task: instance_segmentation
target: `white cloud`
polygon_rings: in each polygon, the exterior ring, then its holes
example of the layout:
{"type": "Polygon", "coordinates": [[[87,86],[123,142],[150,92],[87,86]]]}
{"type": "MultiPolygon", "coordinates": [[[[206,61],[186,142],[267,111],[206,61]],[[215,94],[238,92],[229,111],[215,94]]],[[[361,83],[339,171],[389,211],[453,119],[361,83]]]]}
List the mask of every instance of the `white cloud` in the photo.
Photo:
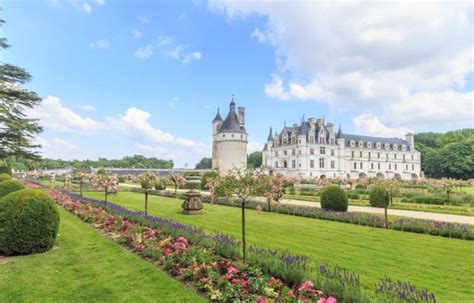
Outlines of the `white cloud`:
{"type": "MultiPolygon", "coordinates": [[[[407,3],[395,2],[301,1],[291,2],[210,0],[209,5],[210,10],[225,12],[231,21],[253,15],[263,17],[266,21],[263,27],[256,28],[250,34],[256,41],[275,47],[276,69],[264,89],[268,96],[284,100],[312,100],[324,103],[334,108],[362,112],[369,107],[372,111],[381,113],[384,117],[392,115],[394,107],[408,108],[410,104],[424,96],[423,101],[428,111],[437,106],[440,96],[449,97],[449,102],[459,109],[466,105],[464,100],[471,97],[473,92],[461,93],[456,91],[465,90],[465,77],[474,71],[473,39],[468,38],[473,36],[472,22],[474,10],[468,2],[428,2],[407,3]]],[[[403,118],[408,123],[415,121],[419,124],[436,125],[447,120],[445,115],[421,115],[419,111],[405,111],[403,118]]],[[[448,114],[450,123],[457,120],[454,116],[448,114]]]]}
{"type": "Polygon", "coordinates": [[[182,60],[182,63],[187,64],[194,60],[197,61],[201,60],[201,53],[198,51],[194,51],[196,52],[192,52],[185,55],[182,60]]]}
{"type": "Polygon", "coordinates": [[[132,30],[132,35],[134,39],[138,40],[142,38],[143,36],[143,35],[140,31],[136,30],[134,30],[133,32],[132,30]]]}
{"type": "Polygon", "coordinates": [[[147,24],[151,22],[151,18],[144,16],[139,16],[138,18],[140,22],[140,23],[145,24],[147,24]]]}
{"type": "Polygon", "coordinates": [[[141,59],[146,59],[150,58],[153,54],[153,49],[152,45],[148,44],[148,45],[142,47],[138,49],[134,52],[134,56],[141,59]]]}
{"type": "Polygon", "coordinates": [[[59,98],[51,96],[48,96],[40,105],[28,111],[27,114],[30,118],[39,119],[39,123],[45,128],[61,132],[92,132],[103,129],[104,125],[102,123],[87,117],[82,117],[70,109],[64,106],[59,98]]]}
{"type": "Polygon", "coordinates": [[[179,98],[175,96],[176,97],[173,97],[171,101],[169,101],[168,105],[173,108],[174,108],[179,100],[179,98]]]}
{"type": "Polygon", "coordinates": [[[81,9],[81,10],[87,13],[90,13],[92,11],[92,7],[91,6],[88,2],[84,2],[83,4],[82,2],[81,9]]]}
{"type": "MultiPolygon", "coordinates": [[[[76,9],[83,12],[88,14],[92,12],[94,6],[99,7],[105,5],[106,1],[104,0],[91,0],[87,1],[77,0],[68,0],[67,2],[76,9]]],[[[59,2],[61,1],[57,0],[50,0],[50,2],[55,4],[55,6],[60,6],[59,2]]]]}
{"type": "Polygon", "coordinates": [[[101,6],[105,5],[106,1],[104,0],[95,0],[95,2],[97,6],[101,6]]]}
{"type": "Polygon", "coordinates": [[[107,48],[111,45],[110,44],[107,39],[104,39],[95,41],[89,43],[89,47],[92,48],[106,49],[107,48]]]}
{"type": "Polygon", "coordinates": [[[249,154],[256,151],[262,151],[263,149],[264,144],[257,142],[249,141],[247,147],[247,153],[249,154]]]}
{"type": "Polygon", "coordinates": [[[88,104],[83,104],[85,105],[79,105],[79,108],[84,111],[95,111],[96,109],[96,107],[92,105],[88,104]]]}
{"type": "Polygon", "coordinates": [[[158,44],[160,47],[164,47],[172,44],[173,43],[173,39],[167,35],[161,34],[157,37],[158,43],[158,44]]]}
{"type": "Polygon", "coordinates": [[[357,116],[353,120],[353,124],[355,129],[357,133],[361,133],[367,135],[385,137],[391,137],[404,138],[408,132],[413,132],[413,130],[407,128],[401,127],[390,127],[381,122],[379,118],[371,114],[362,114],[357,116]]]}
{"type": "Polygon", "coordinates": [[[41,153],[43,157],[50,158],[64,158],[65,154],[70,156],[73,152],[79,151],[79,146],[67,141],[56,137],[51,139],[42,138],[37,136],[35,143],[41,145],[41,153]]]}

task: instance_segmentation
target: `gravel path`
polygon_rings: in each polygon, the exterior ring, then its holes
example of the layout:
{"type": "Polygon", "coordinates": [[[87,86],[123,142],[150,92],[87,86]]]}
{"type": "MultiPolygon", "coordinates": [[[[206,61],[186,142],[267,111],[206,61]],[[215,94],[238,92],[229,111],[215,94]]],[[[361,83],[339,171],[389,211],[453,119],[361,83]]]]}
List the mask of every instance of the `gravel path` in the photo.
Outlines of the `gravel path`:
{"type": "MultiPolygon", "coordinates": [[[[410,217],[414,218],[435,220],[440,221],[458,223],[464,223],[474,225],[474,217],[470,216],[455,215],[449,214],[445,214],[428,212],[416,211],[404,210],[388,209],[388,213],[389,215],[410,217]]],[[[353,206],[349,205],[348,211],[355,212],[362,212],[380,214],[384,214],[384,208],[378,208],[362,206],[353,206]]],[[[320,208],[321,207],[319,202],[310,202],[306,201],[296,200],[283,199],[282,202],[287,204],[298,205],[316,207],[320,208]]]]}
{"type": "MultiPolygon", "coordinates": [[[[388,209],[388,215],[409,217],[423,219],[427,219],[447,222],[458,223],[462,223],[474,225],[474,217],[470,216],[455,215],[449,214],[445,214],[428,212],[405,210],[388,209]]],[[[362,212],[378,214],[384,214],[384,209],[364,206],[353,206],[349,205],[348,211],[355,212],[362,212]]],[[[315,207],[321,207],[319,202],[313,202],[297,200],[282,199],[281,203],[296,205],[315,207]]],[[[120,184],[127,187],[140,187],[139,185],[131,184],[120,184]]],[[[179,192],[184,192],[187,190],[178,189],[179,192]]],[[[204,192],[201,194],[207,195],[210,193],[204,192]]]]}

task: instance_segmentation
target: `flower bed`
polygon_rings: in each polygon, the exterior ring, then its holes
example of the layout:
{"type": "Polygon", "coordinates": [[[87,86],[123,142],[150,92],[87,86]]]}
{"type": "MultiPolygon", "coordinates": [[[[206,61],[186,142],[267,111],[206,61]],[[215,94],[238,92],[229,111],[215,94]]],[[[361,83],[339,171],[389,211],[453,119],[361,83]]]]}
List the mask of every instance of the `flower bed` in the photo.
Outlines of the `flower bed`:
{"type": "MultiPolygon", "coordinates": [[[[316,207],[292,205],[281,203],[275,203],[270,211],[278,213],[340,222],[380,228],[384,228],[384,220],[382,216],[360,212],[343,212],[327,211],[316,207]]],[[[474,227],[468,224],[454,223],[430,220],[411,218],[397,218],[389,222],[389,228],[392,229],[402,231],[428,234],[432,235],[469,240],[474,240],[474,227]]],[[[247,202],[246,207],[250,209],[259,209],[263,211],[268,211],[268,206],[266,202],[254,201],[247,202]]],[[[217,198],[215,203],[221,205],[239,207],[239,205],[225,198],[217,198]]],[[[169,197],[175,197],[174,194],[167,192],[154,190],[151,194],[169,197]]],[[[210,196],[201,196],[202,202],[210,202],[210,196]]],[[[184,195],[178,193],[178,198],[184,199],[184,195]]],[[[134,192],[141,192],[141,189],[133,189],[134,192]]]]}
{"type": "MultiPolygon", "coordinates": [[[[316,288],[312,281],[303,281],[301,276],[291,279],[284,280],[276,276],[272,276],[265,266],[256,266],[250,261],[245,264],[240,261],[238,255],[238,248],[239,242],[223,234],[207,235],[201,229],[162,218],[156,217],[148,217],[144,218],[142,212],[134,212],[115,204],[85,198],[80,200],[89,203],[82,203],[70,196],[58,191],[48,191],[59,205],[76,215],[103,233],[110,239],[128,248],[137,254],[153,262],[181,280],[189,283],[208,297],[213,301],[232,302],[236,301],[265,302],[307,302],[332,303],[337,301],[334,297],[325,295],[323,291],[316,288]],[[222,257],[218,252],[231,257],[222,257]]],[[[293,265],[297,271],[299,265],[295,260],[304,260],[302,256],[293,256],[276,252],[276,257],[280,260],[276,267],[286,264],[287,269],[293,265]]],[[[258,252],[253,252],[253,258],[257,259],[258,252]]]]}

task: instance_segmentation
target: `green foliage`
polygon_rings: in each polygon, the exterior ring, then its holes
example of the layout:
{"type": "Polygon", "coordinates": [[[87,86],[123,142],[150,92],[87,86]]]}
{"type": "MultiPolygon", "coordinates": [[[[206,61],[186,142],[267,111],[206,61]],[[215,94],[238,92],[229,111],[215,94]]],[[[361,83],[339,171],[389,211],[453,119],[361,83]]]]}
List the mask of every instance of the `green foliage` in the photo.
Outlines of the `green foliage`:
{"type": "Polygon", "coordinates": [[[165,190],[167,186],[167,184],[166,179],[162,178],[158,178],[154,185],[154,188],[157,190],[165,190]]]}
{"type": "Polygon", "coordinates": [[[12,171],[11,167],[7,166],[8,165],[4,165],[0,166],[0,174],[7,174],[11,176],[12,175],[12,171]]]}
{"type": "Polygon", "coordinates": [[[383,187],[381,186],[376,186],[371,189],[369,196],[369,201],[371,206],[374,207],[384,207],[388,205],[389,203],[389,194],[387,190],[383,187]]]}
{"type": "Polygon", "coordinates": [[[467,179],[474,178],[474,129],[460,129],[462,130],[453,131],[442,134],[436,133],[421,133],[415,135],[415,141],[416,147],[421,153],[421,163],[422,169],[428,177],[440,178],[444,177],[460,179],[467,179]]]}
{"type": "Polygon", "coordinates": [[[39,190],[26,189],[14,192],[0,199],[0,232],[0,250],[8,255],[15,254],[26,254],[43,252],[52,248],[54,244],[59,226],[59,213],[53,201],[47,194],[39,190]]]}
{"type": "Polygon", "coordinates": [[[211,169],[212,167],[212,160],[213,159],[204,157],[196,164],[195,169],[211,169]]]}
{"type": "Polygon", "coordinates": [[[204,174],[201,179],[201,189],[203,190],[207,189],[206,184],[212,179],[214,179],[218,177],[219,176],[217,172],[213,171],[209,171],[204,174]]]}
{"type": "Polygon", "coordinates": [[[100,158],[97,160],[76,160],[46,159],[34,162],[21,158],[17,159],[13,167],[16,167],[29,170],[41,168],[56,169],[70,167],[76,169],[87,169],[100,167],[121,168],[138,168],[161,169],[166,169],[173,168],[174,164],[172,160],[168,160],[158,159],[154,157],[148,158],[141,155],[136,155],[132,156],[127,156],[120,159],[112,159],[100,158]]]}
{"type": "Polygon", "coordinates": [[[0,198],[9,194],[9,193],[24,189],[25,187],[24,185],[17,180],[11,179],[10,180],[6,180],[2,182],[0,182],[0,198]]]}
{"type": "Polygon", "coordinates": [[[256,151],[248,155],[248,158],[247,163],[249,168],[256,168],[261,167],[262,163],[262,152],[260,151],[256,151]]]}
{"type": "Polygon", "coordinates": [[[8,174],[4,173],[0,173],[0,182],[4,182],[3,181],[12,179],[12,177],[8,174]]]}
{"type": "Polygon", "coordinates": [[[441,205],[445,204],[445,203],[447,199],[443,197],[435,196],[420,195],[413,198],[416,203],[429,204],[434,204],[441,205]]]}
{"type": "Polygon", "coordinates": [[[118,182],[121,183],[125,183],[125,178],[122,176],[118,176],[118,182]]]}
{"type": "MultiPolygon", "coordinates": [[[[1,62],[0,67],[0,126],[0,160],[13,155],[31,159],[39,159],[36,149],[40,146],[33,143],[34,137],[43,130],[38,124],[37,120],[28,118],[25,112],[32,109],[41,102],[41,98],[34,92],[26,89],[25,86],[31,79],[31,75],[25,69],[6,63],[1,62]]],[[[9,47],[6,38],[0,38],[0,52],[9,47]]],[[[5,22],[0,18],[0,27],[5,22]]]]}
{"type": "Polygon", "coordinates": [[[340,187],[333,185],[328,186],[322,191],[320,199],[321,201],[321,206],[324,210],[341,211],[347,211],[348,207],[348,199],[346,193],[340,187]]]}

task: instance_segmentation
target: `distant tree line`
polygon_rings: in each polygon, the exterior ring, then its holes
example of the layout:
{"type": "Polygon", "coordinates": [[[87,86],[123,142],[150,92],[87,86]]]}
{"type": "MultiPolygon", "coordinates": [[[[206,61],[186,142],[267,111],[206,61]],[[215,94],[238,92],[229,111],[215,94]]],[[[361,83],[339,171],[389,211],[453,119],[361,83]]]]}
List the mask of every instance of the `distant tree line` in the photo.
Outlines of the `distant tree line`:
{"type": "Polygon", "coordinates": [[[450,131],[445,133],[435,133],[431,132],[419,133],[415,135],[415,145],[417,150],[421,152],[421,167],[427,177],[438,178],[447,177],[445,178],[468,179],[474,178],[474,128],[467,128],[454,131],[450,131]]]}
{"type": "Polygon", "coordinates": [[[6,161],[11,168],[18,170],[29,170],[46,168],[49,169],[70,168],[79,169],[87,169],[91,167],[97,168],[98,167],[125,168],[141,168],[164,169],[174,168],[174,164],[172,160],[165,160],[154,157],[148,158],[141,155],[125,156],[121,159],[112,159],[100,158],[97,160],[72,160],[50,159],[46,158],[38,160],[34,160],[10,157],[6,161]]]}

